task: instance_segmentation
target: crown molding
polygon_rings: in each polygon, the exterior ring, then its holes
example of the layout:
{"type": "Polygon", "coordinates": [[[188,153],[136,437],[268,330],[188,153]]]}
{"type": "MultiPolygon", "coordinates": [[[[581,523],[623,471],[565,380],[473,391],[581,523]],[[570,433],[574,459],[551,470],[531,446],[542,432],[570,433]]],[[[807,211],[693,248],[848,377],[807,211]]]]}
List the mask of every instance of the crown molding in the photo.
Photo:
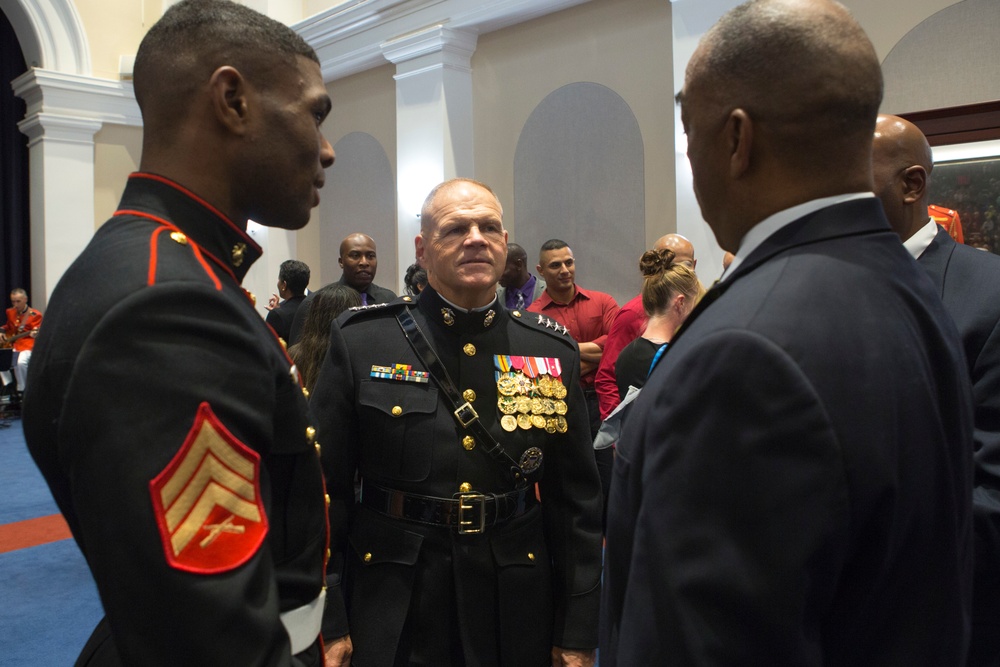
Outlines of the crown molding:
{"type": "Polygon", "coordinates": [[[43,113],[49,116],[63,116],[87,119],[99,122],[138,127],[142,125],[140,112],[135,99],[131,82],[115,81],[36,68],[32,68],[12,81],[14,93],[26,101],[26,118],[43,113]]]}
{"type": "Polygon", "coordinates": [[[292,26],[316,50],[321,62],[324,80],[328,82],[389,63],[386,47],[395,54],[394,46],[414,35],[425,34],[441,28],[459,33],[484,34],[584,3],[590,0],[350,0],[292,26]]]}

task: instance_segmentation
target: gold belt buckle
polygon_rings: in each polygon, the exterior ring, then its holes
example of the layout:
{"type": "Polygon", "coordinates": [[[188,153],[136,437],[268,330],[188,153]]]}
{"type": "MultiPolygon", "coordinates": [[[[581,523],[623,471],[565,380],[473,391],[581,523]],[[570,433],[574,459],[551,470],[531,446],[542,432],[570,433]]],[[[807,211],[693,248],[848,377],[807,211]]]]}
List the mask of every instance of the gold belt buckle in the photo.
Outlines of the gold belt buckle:
{"type": "Polygon", "coordinates": [[[458,533],[463,535],[468,534],[480,534],[484,532],[485,526],[485,506],[486,496],[478,493],[457,493],[458,503],[458,533]]]}
{"type": "Polygon", "coordinates": [[[462,427],[467,428],[472,423],[478,419],[478,414],[469,402],[467,401],[452,412],[453,414],[462,427]]]}

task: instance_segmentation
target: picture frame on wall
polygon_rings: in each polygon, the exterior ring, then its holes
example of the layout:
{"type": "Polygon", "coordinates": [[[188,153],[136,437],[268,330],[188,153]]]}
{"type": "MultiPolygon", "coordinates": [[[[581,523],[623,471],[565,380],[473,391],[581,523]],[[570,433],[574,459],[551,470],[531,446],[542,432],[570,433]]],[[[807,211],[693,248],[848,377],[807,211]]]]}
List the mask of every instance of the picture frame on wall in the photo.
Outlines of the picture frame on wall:
{"type": "Polygon", "coordinates": [[[1000,255],[1000,100],[992,102],[899,114],[919,127],[927,138],[933,150],[934,166],[930,179],[929,193],[930,213],[957,240],[973,247],[1000,255]]]}

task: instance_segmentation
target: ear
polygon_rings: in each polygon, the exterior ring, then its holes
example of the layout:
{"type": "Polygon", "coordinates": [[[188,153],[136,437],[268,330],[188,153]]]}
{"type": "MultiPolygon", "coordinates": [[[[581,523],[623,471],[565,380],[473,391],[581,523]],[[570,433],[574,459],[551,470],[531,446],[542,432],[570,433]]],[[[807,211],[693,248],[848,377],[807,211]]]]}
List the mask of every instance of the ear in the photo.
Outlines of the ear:
{"type": "Polygon", "coordinates": [[[422,234],[418,234],[414,239],[415,247],[415,256],[418,262],[418,264],[426,270],[426,265],[424,262],[425,251],[424,240],[422,234]]]}
{"type": "Polygon", "coordinates": [[[230,66],[223,66],[214,71],[209,82],[209,91],[212,108],[218,121],[231,132],[241,135],[246,133],[249,113],[247,84],[239,71],[230,66]]]}
{"type": "Polygon", "coordinates": [[[724,135],[728,143],[727,146],[729,158],[729,175],[733,178],[740,178],[749,170],[753,138],[753,123],[751,117],[744,109],[736,108],[730,114],[725,124],[724,135]]]}
{"type": "Polygon", "coordinates": [[[343,259],[340,257],[338,257],[338,263],[340,268],[342,269],[344,268],[343,259]]]}
{"type": "Polygon", "coordinates": [[[925,194],[927,186],[927,174],[925,168],[919,165],[914,165],[904,170],[902,175],[902,179],[904,186],[904,196],[903,201],[907,204],[912,204],[918,202],[925,194]]]}

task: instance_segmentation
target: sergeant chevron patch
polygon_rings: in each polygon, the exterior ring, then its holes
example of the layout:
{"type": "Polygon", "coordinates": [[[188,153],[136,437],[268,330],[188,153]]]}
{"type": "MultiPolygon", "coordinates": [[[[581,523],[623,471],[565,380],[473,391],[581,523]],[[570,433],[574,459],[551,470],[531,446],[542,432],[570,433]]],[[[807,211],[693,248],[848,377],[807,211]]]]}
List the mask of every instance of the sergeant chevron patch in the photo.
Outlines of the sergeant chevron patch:
{"type": "Polygon", "coordinates": [[[231,570],[243,564],[256,553],[269,528],[261,499],[259,468],[260,456],[233,436],[213,412],[207,402],[202,402],[198,409],[194,423],[181,448],[164,470],[149,483],[152,501],[167,561],[175,568],[195,573],[212,574],[231,570]]]}

